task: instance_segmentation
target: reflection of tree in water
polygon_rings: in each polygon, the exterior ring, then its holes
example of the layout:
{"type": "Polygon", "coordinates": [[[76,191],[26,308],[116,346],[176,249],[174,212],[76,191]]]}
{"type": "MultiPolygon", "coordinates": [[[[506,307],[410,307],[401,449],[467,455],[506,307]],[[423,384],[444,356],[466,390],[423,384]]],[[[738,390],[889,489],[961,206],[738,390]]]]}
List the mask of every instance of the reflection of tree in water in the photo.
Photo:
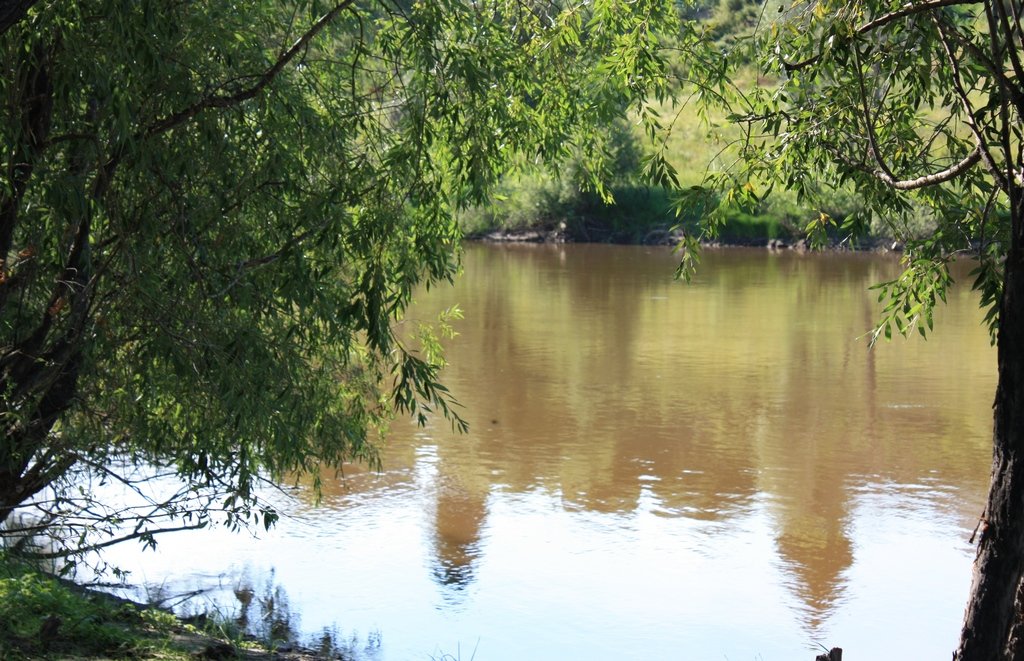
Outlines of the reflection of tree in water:
{"type": "Polygon", "coordinates": [[[474,580],[476,563],[481,555],[480,541],[482,528],[487,515],[486,492],[478,493],[468,490],[444,474],[438,477],[437,497],[435,515],[433,575],[438,584],[446,589],[446,598],[453,597],[463,592],[474,580]]]}
{"type": "Polygon", "coordinates": [[[275,570],[271,569],[260,586],[256,586],[246,572],[232,590],[237,603],[237,611],[235,621],[240,630],[268,643],[276,641],[292,641],[296,639],[300,617],[292,608],[285,590],[281,585],[276,583],[275,570]]]}
{"type": "MultiPolygon", "coordinates": [[[[850,399],[817,391],[817,395],[833,400],[829,407],[799,406],[800,402],[813,402],[816,392],[810,388],[817,380],[800,383],[790,378],[786,405],[773,422],[774,435],[758,448],[761,460],[767,468],[762,472],[760,487],[773,497],[775,516],[775,542],[786,586],[797,602],[796,611],[807,633],[813,638],[842,601],[848,589],[844,576],[854,562],[853,544],[849,527],[851,512],[848,474],[868,474],[873,468],[870,453],[856,453],[854,444],[870,437],[858,407],[849,406],[846,402],[860,400],[850,387],[846,392],[850,399]],[[845,431],[853,440],[846,444],[826,441],[821,430],[836,429],[840,438],[845,431]]],[[[817,354],[808,362],[836,375],[840,383],[848,376],[834,358],[817,354]]]]}
{"type": "MultiPolygon", "coordinates": [[[[473,245],[464,255],[467,276],[457,297],[436,301],[439,310],[457,301],[467,313],[450,352],[450,384],[471,417],[473,439],[438,444],[442,475],[456,475],[468,489],[438,492],[434,571],[437,581],[458,591],[470,583],[480,555],[479,540],[487,491],[496,481],[515,494],[540,489],[560,496],[566,509],[607,513],[634,512],[642,499],[658,514],[726,523],[768,501],[781,568],[804,625],[813,632],[837,607],[847,589],[844,578],[852,564],[850,481],[869,474],[905,484],[939,473],[951,484],[977,484],[976,464],[962,439],[987,438],[965,422],[963,395],[951,389],[920,394],[932,404],[915,420],[914,411],[890,406],[909,402],[902,375],[911,365],[923,382],[948,377],[948,367],[931,373],[908,345],[882,360],[857,340],[874,323],[875,309],[865,286],[888,278],[895,265],[872,258],[833,259],[807,255],[773,255],[768,259],[742,251],[710,252],[693,286],[682,290],[667,279],[674,258],[645,257],[640,250],[596,246],[496,248],[473,245]]],[[[981,347],[968,366],[990,360],[981,347]]]]}
{"type": "MultiPolygon", "coordinates": [[[[318,634],[307,639],[300,637],[299,614],[292,606],[284,587],[276,581],[273,568],[257,586],[246,569],[232,591],[236,602],[234,621],[240,631],[252,637],[273,649],[298,645],[316,652],[318,658],[347,659],[373,659],[381,647],[381,634],[377,631],[369,632],[364,640],[356,631],[347,636],[336,626],[324,629],[318,634]]],[[[196,617],[206,619],[206,612],[196,617]]]]}
{"type": "Polygon", "coordinates": [[[800,616],[805,628],[810,635],[816,633],[841,600],[846,590],[843,574],[852,565],[853,559],[852,543],[846,530],[842,515],[814,505],[790,519],[775,539],[784,570],[790,577],[786,584],[798,599],[800,616]]]}

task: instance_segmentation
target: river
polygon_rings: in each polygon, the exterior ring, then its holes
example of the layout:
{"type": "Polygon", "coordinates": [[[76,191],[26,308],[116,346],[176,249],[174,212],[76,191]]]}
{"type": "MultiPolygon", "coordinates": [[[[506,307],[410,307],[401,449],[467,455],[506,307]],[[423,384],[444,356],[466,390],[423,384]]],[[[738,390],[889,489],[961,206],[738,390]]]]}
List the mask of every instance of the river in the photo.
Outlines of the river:
{"type": "Polygon", "coordinates": [[[446,379],[471,429],[460,437],[441,419],[422,427],[397,423],[387,438],[383,473],[352,466],[326,480],[323,502],[318,507],[302,484],[278,500],[283,516],[276,529],[256,536],[213,530],[164,537],[156,553],[122,545],[107,558],[131,573],[137,596],[168,598],[196,590],[204,593],[178,607],[242,614],[256,631],[323,639],[361,659],[617,659],[811,660],[823,647],[842,646],[849,659],[948,658],[956,643],[969,585],[973,548],[967,543],[983,506],[989,471],[995,359],[964,267],[930,338],[898,339],[868,351],[865,336],[881,309],[868,286],[899,273],[895,256],[804,255],[740,249],[708,250],[691,285],[672,280],[676,257],[666,248],[576,245],[518,246],[468,245],[458,285],[424,292],[409,318],[426,320],[455,303],[465,313],[449,343],[446,379]]]}

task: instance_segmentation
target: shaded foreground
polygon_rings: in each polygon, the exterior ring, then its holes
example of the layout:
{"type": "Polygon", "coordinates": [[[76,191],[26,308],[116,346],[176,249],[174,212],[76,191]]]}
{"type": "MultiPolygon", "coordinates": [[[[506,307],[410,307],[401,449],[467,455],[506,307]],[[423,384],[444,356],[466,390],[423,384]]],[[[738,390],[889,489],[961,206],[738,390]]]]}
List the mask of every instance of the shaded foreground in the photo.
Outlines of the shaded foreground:
{"type": "Polygon", "coordinates": [[[93,590],[19,566],[5,564],[0,567],[0,659],[58,658],[63,659],[133,658],[161,659],[170,661],[189,659],[245,659],[253,661],[272,659],[299,661],[341,657],[289,646],[270,651],[265,644],[235,632],[230,623],[200,617],[194,623],[181,619],[166,611],[93,590]]]}

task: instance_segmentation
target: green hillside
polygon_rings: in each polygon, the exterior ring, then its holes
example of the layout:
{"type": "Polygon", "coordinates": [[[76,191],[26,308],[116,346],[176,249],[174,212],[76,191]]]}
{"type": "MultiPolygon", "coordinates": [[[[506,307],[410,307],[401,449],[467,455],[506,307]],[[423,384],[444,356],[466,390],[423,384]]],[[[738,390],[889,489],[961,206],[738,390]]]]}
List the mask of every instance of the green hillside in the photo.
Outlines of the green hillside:
{"type": "MultiPolygon", "coordinates": [[[[680,232],[696,232],[703,209],[676,201],[666,189],[645,184],[638,174],[646,154],[652,149],[638,121],[623,121],[607,128],[611,135],[609,182],[610,202],[580,184],[577,164],[571,161],[556,171],[538,169],[527,162],[505,176],[489,203],[462,212],[460,220],[464,232],[471,238],[516,238],[615,243],[673,243],[680,232]]],[[[694,100],[696,91],[687,85],[682,55],[672,43],[664,44],[673,77],[678,81],[674,102],[652,105],[664,125],[667,160],[675,167],[682,189],[700,185],[708,173],[724,170],[735,157],[734,144],[740,132],[723,115],[702,116],[694,100]]],[[[840,223],[853,214],[863,213],[863,203],[849,190],[833,190],[823,195],[827,203],[816,206],[798,200],[792,192],[775,190],[768,198],[727,211],[717,241],[728,244],[765,245],[775,241],[790,244],[800,241],[805,225],[824,214],[840,223]]],[[[708,39],[727,49],[755,29],[762,12],[771,8],[756,0],[710,0],[680,10],[680,19],[700,21],[708,39]]],[[[869,247],[892,244],[892,237],[883,224],[875,220],[858,233],[834,233],[832,242],[849,247],[869,247]]],[[[745,90],[771,85],[773,81],[761,78],[752,63],[746,76],[733,82],[745,90]]],[[[910,234],[927,232],[932,223],[923,213],[910,234]]]]}

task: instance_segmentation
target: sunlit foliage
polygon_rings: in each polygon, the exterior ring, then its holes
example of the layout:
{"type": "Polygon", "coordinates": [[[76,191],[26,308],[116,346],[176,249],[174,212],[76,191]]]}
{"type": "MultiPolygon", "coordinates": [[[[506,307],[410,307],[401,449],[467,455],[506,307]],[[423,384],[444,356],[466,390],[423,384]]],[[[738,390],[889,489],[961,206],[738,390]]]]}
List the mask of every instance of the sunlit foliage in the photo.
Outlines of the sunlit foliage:
{"type": "Polygon", "coordinates": [[[422,349],[397,327],[415,289],[449,280],[458,268],[457,208],[487,199],[494,181],[524,158],[554,165],[571,155],[585,184],[602,194],[610,160],[606,124],[668,93],[655,33],[671,28],[676,15],[670,2],[358,1],[163,2],[155,0],[38,3],[0,35],[0,260],[0,425],[0,514],[10,541],[44,530],[54,533],[57,554],[124,536],[149,541],[160,526],[204,526],[218,510],[233,524],[254,519],[269,525],[276,515],[256,499],[256,482],[354,459],[377,462],[372,433],[395,414],[451,413],[451,399],[437,378],[441,359],[434,344],[422,349]],[[97,498],[93,486],[116,482],[131,495],[117,504],[97,498]]]}

